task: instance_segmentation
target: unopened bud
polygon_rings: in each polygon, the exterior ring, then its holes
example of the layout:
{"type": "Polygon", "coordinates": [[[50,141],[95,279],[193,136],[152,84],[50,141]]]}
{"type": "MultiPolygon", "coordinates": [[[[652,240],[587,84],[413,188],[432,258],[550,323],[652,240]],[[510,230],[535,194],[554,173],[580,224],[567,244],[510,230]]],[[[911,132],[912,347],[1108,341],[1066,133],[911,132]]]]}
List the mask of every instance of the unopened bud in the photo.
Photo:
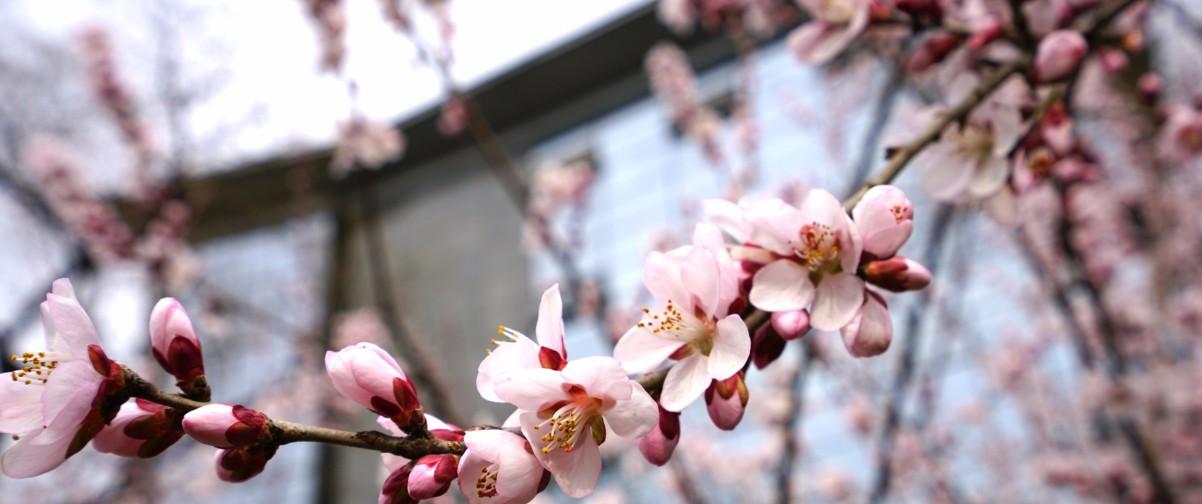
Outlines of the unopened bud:
{"type": "Polygon", "coordinates": [[[236,405],[210,404],[192,411],[185,415],[182,423],[184,431],[193,438],[202,443],[219,448],[228,448],[252,445],[260,441],[267,432],[268,425],[267,418],[258,411],[236,405]]]}
{"type": "Polygon", "coordinates": [[[403,430],[408,431],[415,428],[425,428],[425,418],[414,386],[394,359],[376,345],[369,343],[361,343],[344,348],[337,352],[327,352],[325,360],[327,372],[335,388],[344,396],[380,415],[390,418],[403,430]]]}
{"type": "Polygon", "coordinates": [[[427,455],[420,458],[414,463],[407,481],[407,491],[410,497],[416,501],[428,499],[442,495],[448,490],[458,473],[458,456],[449,454],[442,454],[438,455],[427,455]]]}
{"type": "Polygon", "coordinates": [[[752,361],[758,369],[763,369],[780,357],[784,349],[786,342],[778,334],[771,324],[762,324],[756,331],[753,337],[751,355],[752,361]]]}
{"type": "Polygon", "coordinates": [[[679,419],[680,413],[667,411],[660,406],[658,423],[654,428],[640,439],[639,444],[640,451],[649,462],[658,466],[664,465],[670,458],[680,440],[680,423],[679,419]]]}
{"type": "Polygon", "coordinates": [[[253,446],[218,450],[215,457],[215,468],[218,478],[226,482],[237,483],[246,481],[262,472],[268,462],[275,453],[276,449],[275,445],[255,445],[253,446]]]}
{"type": "Polygon", "coordinates": [[[778,311],[772,313],[770,321],[771,326],[782,339],[788,341],[804,336],[810,330],[810,319],[808,311],[803,309],[801,310],[778,311]]]}
{"type": "Polygon", "coordinates": [[[742,419],[749,397],[749,392],[743,379],[742,373],[740,372],[724,380],[712,380],[711,384],[705,393],[708,414],[716,426],[723,430],[733,430],[742,419]]]}
{"type": "Polygon", "coordinates": [[[177,413],[174,409],[142,399],[135,399],[122,405],[116,416],[92,441],[92,446],[98,451],[126,457],[148,458],[156,456],[179,440],[183,434],[176,421],[177,413]]]}
{"type": "Polygon", "coordinates": [[[863,277],[872,284],[894,292],[901,292],[924,289],[931,283],[931,274],[924,266],[917,262],[900,256],[895,256],[888,259],[872,261],[862,267],[863,277]]]}
{"type": "Polygon", "coordinates": [[[1075,71],[1088,51],[1088,45],[1084,37],[1078,32],[1074,30],[1057,30],[1045,36],[1040,42],[1037,49],[1034,67],[1035,77],[1038,82],[1051,82],[1067,77],[1075,71]]]}
{"type": "Polygon", "coordinates": [[[202,400],[208,400],[208,386],[206,381],[200,341],[195,332],[189,317],[180,303],[172,298],[162,298],[152,309],[149,325],[149,331],[153,356],[163,369],[175,377],[180,388],[190,396],[202,400]]]}

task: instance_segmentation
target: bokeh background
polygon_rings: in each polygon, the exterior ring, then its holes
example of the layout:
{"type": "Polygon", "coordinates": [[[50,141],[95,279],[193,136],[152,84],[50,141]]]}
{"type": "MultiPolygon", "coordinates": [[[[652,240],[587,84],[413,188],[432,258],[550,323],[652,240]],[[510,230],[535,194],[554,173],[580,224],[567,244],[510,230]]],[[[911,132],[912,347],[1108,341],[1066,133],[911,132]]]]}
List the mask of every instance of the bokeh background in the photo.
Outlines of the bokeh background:
{"type": "MultiPolygon", "coordinates": [[[[913,77],[903,69],[904,46],[883,38],[819,68],[796,62],[784,39],[806,16],[793,2],[758,1],[769,19],[737,36],[700,26],[684,33],[665,27],[663,6],[649,0],[470,0],[406,2],[404,26],[378,1],[8,0],[0,3],[0,347],[8,353],[41,346],[37,306],[54,278],[71,277],[113,358],[169,383],[149,357],[146,319],[156,299],[173,295],[185,304],[201,336],[215,400],[245,404],[280,418],[348,428],[374,428],[373,419],[334,392],[321,368],[324,351],[369,340],[387,347],[416,378],[427,411],[463,425],[500,422],[508,412],[475,393],[475,370],[500,324],[531,332],[540,292],[557,282],[565,292],[569,356],[604,355],[649,299],[640,282],[644,255],[686,243],[703,199],[765,193],[794,200],[815,186],[846,196],[883,161],[883,150],[924,125],[948,75],[913,77]],[[699,132],[674,122],[671,99],[684,93],[712,115],[699,132]]],[[[603,480],[590,502],[839,502],[864,500],[890,468],[889,502],[1018,502],[1138,500],[1060,478],[1071,467],[1103,481],[1121,481],[1134,466],[1122,444],[1092,437],[1089,414],[1101,402],[1174,422],[1156,442],[1198,442],[1193,355],[1202,303],[1196,282],[1154,295],[1140,288],[1156,270],[1148,259],[1115,258],[1107,284],[1118,286],[1107,302],[1126,309],[1121,329],[1171,353],[1117,392],[1081,365],[1070,333],[1092,310],[1074,288],[1061,300],[1048,287],[1057,263],[1038,254],[1049,247],[979,207],[941,205],[922,195],[922,173],[909,171],[896,182],[915,202],[915,233],[902,254],[921,259],[936,275],[930,290],[888,297],[895,330],[891,351],[872,359],[849,358],[836,334],[816,332],[790,344],[776,365],[749,374],[751,397],[746,418],[733,432],[718,431],[698,404],[683,416],[684,438],[671,464],[655,469],[627,441],[610,438],[603,480]],[[1103,398],[1122,393],[1142,398],[1115,405],[1103,398]]],[[[29,480],[0,479],[0,502],[374,502],[384,474],[374,453],[310,445],[283,447],[262,475],[242,485],[223,485],[211,472],[212,449],[186,439],[158,459],[128,461],[86,450],[51,474],[29,480]]],[[[1163,77],[1165,100],[1189,101],[1202,79],[1202,6],[1187,0],[1151,1],[1140,64],[1163,77]]],[[[1095,136],[1106,169],[1143,155],[1105,146],[1125,133],[1106,121],[1123,108],[1103,101],[1080,126],[1095,136]]],[[[1158,447],[1161,458],[1193,488],[1202,484],[1196,456],[1158,447]]],[[[1197,222],[1177,236],[1187,257],[1202,258],[1197,222]]],[[[1096,195],[1096,213],[1117,212],[1118,189],[1096,195]]],[[[1202,165],[1187,159],[1176,166],[1192,184],[1202,165]]],[[[1016,220],[1037,219],[1044,211],[1034,199],[1016,220]]],[[[562,500],[553,488],[539,499],[562,500]]]]}

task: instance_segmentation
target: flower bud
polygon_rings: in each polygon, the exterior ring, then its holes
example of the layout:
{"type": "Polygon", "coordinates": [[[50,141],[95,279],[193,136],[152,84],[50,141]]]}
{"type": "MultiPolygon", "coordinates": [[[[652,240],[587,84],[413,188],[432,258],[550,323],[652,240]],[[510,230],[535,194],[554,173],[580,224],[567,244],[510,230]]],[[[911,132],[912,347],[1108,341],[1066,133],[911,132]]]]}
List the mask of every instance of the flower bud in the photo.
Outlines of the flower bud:
{"type": "Polygon", "coordinates": [[[1088,51],[1088,45],[1084,37],[1078,32],[1074,30],[1057,30],[1045,36],[1040,42],[1037,49],[1034,67],[1035,79],[1040,82],[1050,82],[1064,78],[1074,72],[1088,51]]]}
{"type": "Polygon", "coordinates": [[[1004,35],[1003,25],[1000,20],[994,18],[975,30],[967,40],[966,44],[970,49],[977,50],[1000,38],[1004,35]]]}
{"type": "Polygon", "coordinates": [[[202,443],[219,448],[229,448],[256,444],[267,432],[268,426],[267,418],[258,411],[236,405],[210,404],[189,412],[184,417],[182,423],[184,431],[193,438],[202,443]]]}
{"type": "Polygon", "coordinates": [[[344,396],[378,414],[391,419],[404,431],[419,426],[424,427],[425,420],[415,388],[395,360],[376,345],[368,343],[360,343],[344,348],[337,352],[327,352],[325,360],[327,372],[335,388],[344,396]]]}
{"type": "Polygon", "coordinates": [[[810,330],[810,320],[808,311],[804,310],[779,311],[772,313],[770,321],[772,327],[781,338],[787,341],[793,340],[805,335],[810,330]]]}
{"type": "Polygon", "coordinates": [[[867,256],[880,259],[892,257],[910,237],[913,226],[913,206],[902,190],[888,185],[879,185],[870,189],[851,211],[857,229],[863,238],[864,252],[867,256]]]}
{"type": "Polygon", "coordinates": [[[400,467],[391,473],[385,480],[381,489],[381,493],[378,499],[378,504],[407,504],[416,503],[418,499],[413,499],[408,492],[408,483],[411,472],[414,466],[412,462],[400,467]]]}
{"type": "Polygon", "coordinates": [[[1163,90],[1164,84],[1164,79],[1158,74],[1153,72],[1149,72],[1144,74],[1138,79],[1137,86],[1141,96],[1147,103],[1153,103],[1158,100],[1163,90]]]}
{"type": "Polygon", "coordinates": [[[180,303],[172,298],[162,298],[152,309],[149,324],[152,351],[155,359],[164,370],[176,377],[178,385],[189,395],[204,400],[208,400],[208,386],[204,379],[204,367],[200,341],[195,332],[189,317],[180,303]]]}
{"type": "Polygon", "coordinates": [[[1103,68],[1108,72],[1114,74],[1118,74],[1125,70],[1129,64],[1129,59],[1124,51],[1117,49],[1107,49],[1102,52],[1100,58],[1103,68]]]}
{"type": "Polygon", "coordinates": [[[659,410],[659,419],[656,426],[639,440],[639,449],[648,462],[658,466],[665,465],[672,455],[680,439],[680,423],[679,419],[680,413],[667,411],[660,405],[659,410]]]}
{"type": "Polygon", "coordinates": [[[427,455],[420,458],[414,463],[407,481],[407,491],[411,499],[418,501],[432,498],[445,494],[458,474],[458,456],[449,454],[441,454],[439,455],[427,455]]]}
{"type": "Polygon", "coordinates": [[[763,369],[780,357],[784,349],[786,342],[778,334],[771,324],[762,324],[756,331],[753,337],[751,354],[754,365],[759,369],[763,369]]]}
{"type": "Polygon", "coordinates": [[[890,345],[892,334],[892,323],[884,299],[878,294],[870,290],[866,290],[863,304],[859,313],[853,318],[851,322],[840,330],[845,346],[850,354],[855,357],[869,357],[878,355],[886,351],[890,345]]]}
{"type": "Polygon", "coordinates": [[[749,396],[749,392],[743,379],[742,372],[740,372],[724,380],[713,380],[705,393],[708,414],[716,426],[723,430],[733,430],[742,419],[749,396]]]}
{"type": "Polygon", "coordinates": [[[141,399],[135,399],[124,404],[110,423],[96,435],[92,442],[93,447],[99,452],[128,457],[150,458],[159,454],[179,440],[183,434],[176,422],[177,414],[174,409],[141,399]]]}
{"type": "Polygon", "coordinates": [[[276,451],[275,445],[254,445],[252,446],[218,450],[214,459],[216,473],[219,479],[232,483],[238,483],[246,481],[262,472],[268,462],[276,451]]]}
{"type": "Polygon", "coordinates": [[[951,33],[938,33],[928,37],[910,54],[905,63],[906,71],[912,73],[920,73],[941,62],[954,50],[959,47],[963,39],[959,35],[951,33]]]}
{"type": "Polygon", "coordinates": [[[924,266],[915,261],[898,256],[894,256],[888,259],[869,262],[862,267],[862,276],[869,282],[879,287],[895,292],[901,292],[924,289],[931,283],[931,274],[924,266]]]}

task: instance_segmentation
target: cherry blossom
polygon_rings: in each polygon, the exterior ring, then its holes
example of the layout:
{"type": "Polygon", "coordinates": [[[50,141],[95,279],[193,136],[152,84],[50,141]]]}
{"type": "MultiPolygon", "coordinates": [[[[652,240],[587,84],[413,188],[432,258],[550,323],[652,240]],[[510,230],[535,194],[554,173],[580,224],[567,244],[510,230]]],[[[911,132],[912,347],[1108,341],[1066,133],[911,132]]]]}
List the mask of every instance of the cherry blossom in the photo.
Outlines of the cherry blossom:
{"type": "Polygon", "coordinates": [[[913,206],[903,191],[893,186],[879,185],[868,190],[852,210],[852,217],[863,240],[863,251],[866,256],[880,259],[892,257],[910,237],[913,226],[913,206]]]}
{"type": "Polygon", "coordinates": [[[749,391],[741,373],[737,373],[726,380],[714,380],[705,393],[708,413],[715,426],[723,430],[733,430],[742,419],[749,397],[749,391]]]}
{"type": "Polygon", "coordinates": [[[506,373],[496,384],[496,395],[517,407],[522,432],[533,448],[534,454],[546,469],[550,471],[564,493],[573,497],[582,497],[592,492],[600,475],[601,461],[598,445],[605,441],[607,425],[619,436],[634,437],[641,436],[653,428],[658,418],[657,407],[649,394],[627,376],[617,360],[606,357],[588,357],[570,361],[562,371],[546,369],[521,369],[506,373]]]}
{"type": "Polygon", "coordinates": [[[863,247],[862,240],[855,226],[837,199],[826,190],[814,189],[807,193],[800,209],[777,199],[745,199],[737,205],[719,200],[706,201],[706,211],[719,226],[744,246],[733,252],[733,256],[765,265],[754,274],[749,296],[751,303],[762,310],[773,312],[809,309],[810,325],[821,330],[834,330],[848,324],[862,303],[864,282],[855,275],[863,247]]]}
{"type": "Polygon", "coordinates": [[[476,383],[478,392],[485,399],[494,402],[504,402],[495,392],[495,385],[504,373],[514,369],[543,368],[557,370],[563,369],[567,362],[564,325],[562,319],[562,301],[558,285],[555,284],[544,292],[541,298],[535,332],[538,342],[537,344],[528,337],[517,331],[501,325],[497,332],[506,339],[492,341],[497,345],[479,365],[476,383]]]}
{"type": "Polygon", "coordinates": [[[694,245],[682,247],[666,253],[652,252],[645,263],[643,276],[644,284],[656,299],[655,309],[644,309],[645,316],[620,339],[614,349],[614,355],[629,373],[648,372],[670,357],[679,361],[668,372],[659,401],[670,411],[679,411],[700,396],[712,380],[727,379],[744,366],[750,352],[750,337],[746,325],[737,313],[729,313],[739,295],[738,266],[728,255],[717,227],[701,224],[695,230],[694,245]]]}
{"type": "Polygon", "coordinates": [[[639,440],[639,449],[648,462],[661,467],[668,462],[680,440],[680,413],[668,411],[661,406],[659,410],[659,419],[655,427],[639,440]]]}
{"type": "Polygon", "coordinates": [[[819,64],[828,62],[849,45],[861,34],[868,25],[870,10],[870,0],[798,0],[799,4],[812,16],[811,20],[791,33],[788,38],[787,44],[794,54],[801,62],[809,64],[819,64]]]}
{"type": "Polygon", "coordinates": [[[269,460],[273,457],[277,449],[275,445],[267,444],[259,444],[250,446],[217,450],[214,457],[214,468],[219,479],[232,483],[238,483],[246,481],[261,473],[269,460]]]}
{"type": "Polygon", "coordinates": [[[545,470],[534,455],[529,443],[524,437],[504,430],[487,429],[467,432],[464,436],[466,451],[459,461],[459,489],[470,504],[518,504],[528,502],[548,485],[552,474],[545,470]]]}
{"type": "Polygon", "coordinates": [[[122,367],[108,358],[100,345],[96,329],[77,299],[69,279],[58,279],[41,307],[47,350],[14,355],[10,358],[22,369],[0,375],[0,402],[6,406],[0,410],[0,430],[19,439],[0,456],[0,467],[6,475],[16,478],[37,476],[55,468],[86,445],[118,412],[116,405],[107,406],[107,399],[120,391],[124,384],[122,367]]]}
{"type": "MultiPolygon", "coordinates": [[[[381,457],[382,465],[389,474],[381,491],[380,502],[412,502],[441,495],[446,492],[457,473],[458,457],[448,454],[428,455],[412,461],[402,456],[382,452],[381,457]]],[[[425,415],[424,420],[429,433],[436,439],[455,442],[465,441],[465,432],[458,427],[447,423],[432,415],[425,415]]],[[[400,437],[408,437],[389,417],[377,417],[377,423],[392,435],[400,437]]]]}
{"type": "Polygon", "coordinates": [[[1010,174],[1008,157],[1011,150],[1023,133],[1021,116],[1017,106],[999,101],[991,101],[974,111],[964,125],[951,125],[944,131],[940,140],[923,151],[913,160],[914,168],[926,172],[925,185],[928,193],[939,201],[954,201],[968,198],[979,200],[993,196],[1003,189],[1010,174]]]}

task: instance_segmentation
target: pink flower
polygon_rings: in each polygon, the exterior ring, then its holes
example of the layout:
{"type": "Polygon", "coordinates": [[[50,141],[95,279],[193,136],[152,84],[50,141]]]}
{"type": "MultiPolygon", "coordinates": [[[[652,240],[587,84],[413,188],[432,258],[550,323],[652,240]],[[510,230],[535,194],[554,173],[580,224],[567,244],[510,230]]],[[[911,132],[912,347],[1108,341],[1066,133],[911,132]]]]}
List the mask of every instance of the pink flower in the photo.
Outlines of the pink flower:
{"type": "Polygon", "coordinates": [[[463,437],[467,448],[459,463],[459,488],[470,504],[518,504],[528,502],[546,487],[552,475],[542,467],[526,439],[521,436],[502,430],[489,430],[470,431],[463,437]]]}
{"type": "Polygon", "coordinates": [[[846,326],[841,331],[843,341],[849,353],[856,357],[869,357],[878,355],[886,351],[890,345],[892,336],[892,325],[885,301],[881,296],[869,290],[865,290],[864,303],[858,315],[846,326]]]}
{"type": "Polygon", "coordinates": [[[182,422],[182,427],[187,434],[201,443],[220,448],[228,448],[256,444],[267,431],[268,423],[267,419],[262,413],[239,405],[210,404],[194,410],[185,415],[182,422]]]}
{"type": "Polygon", "coordinates": [[[733,430],[742,419],[749,397],[749,392],[741,373],[737,373],[726,380],[715,380],[706,391],[705,396],[709,415],[715,426],[723,430],[733,430]]]}
{"type": "Polygon", "coordinates": [[[869,21],[870,0],[797,0],[812,16],[811,20],[791,33],[787,41],[788,46],[800,61],[807,64],[820,64],[828,62],[849,45],[864,31],[869,21]]]}
{"type": "Polygon", "coordinates": [[[680,413],[669,411],[659,407],[659,419],[655,427],[640,439],[639,444],[640,451],[649,462],[658,466],[662,466],[668,462],[680,440],[680,423],[679,419],[680,413]]]}
{"type": "Polygon", "coordinates": [[[433,498],[445,494],[458,474],[459,457],[451,454],[425,455],[415,461],[412,465],[407,482],[407,492],[410,498],[417,501],[433,498]]]}
{"type": "Polygon", "coordinates": [[[181,387],[186,391],[191,390],[196,379],[205,374],[200,342],[184,309],[178,301],[172,298],[163,298],[156,304],[151,313],[149,327],[152,351],[155,359],[164,370],[176,377],[181,387]]]}
{"type": "Polygon", "coordinates": [[[214,460],[215,472],[220,480],[232,483],[238,483],[246,481],[262,472],[268,461],[274,456],[277,446],[270,444],[260,444],[251,446],[217,450],[214,460]]]}
{"type": "Polygon", "coordinates": [[[863,240],[863,250],[865,254],[880,259],[892,257],[910,237],[913,226],[913,206],[903,191],[891,185],[878,185],[868,190],[851,212],[857,229],[863,240]]]}
{"type": "Polygon", "coordinates": [[[923,150],[914,161],[916,168],[926,171],[925,188],[934,198],[944,201],[955,201],[967,196],[973,199],[984,199],[998,193],[1005,185],[1010,173],[1008,156],[1010,151],[1022,135],[1022,121],[1018,107],[993,101],[979,107],[963,126],[951,125],[944,131],[940,141],[923,150]]]}
{"type": "Polygon", "coordinates": [[[567,362],[567,357],[564,339],[565,333],[562,317],[562,302],[558,286],[557,283],[544,292],[541,299],[535,331],[538,340],[537,344],[521,333],[504,326],[499,327],[499,333],[509,340],[493,340],[497,346],[479,365],[476,383],[478,392],[484,399],[494,402],[503,402],[494,391],[496,381],[506,372],[516,369],[541,368],[557,370],[563,369],[567,362]]]}
{"type": "Polygon", "coordinates": [[[389,418],[403,430],[410,428],[423,419],[421,406],[414,386],[393,358],[375,344],[360,343],[335,352],[327,352],[325,359],[327,372],[335,388],[342,395],[378,414],[389,418]]]}
{"type": "Polygon", "coordinates": [[[804,335],[810,329],[810,319],[807,310],[792,310],[790,311],[779,311],[771,313],[770,324],[774,331],[784,340],[789,341],[795,339],[804,335]]]}
{"type": "Polygon", "coordinates": [[[1160,150],[1166,158],[1176,161],[1185,161],[1202,152],[1202,114],[1196,108],[1183,105],[1173,105],[1168,108],[1159,143],[1160,150]]]}
{"type": "Polygon", "coordinates": [[[726,231],[747,246],[735,250],[731,255],[766,264],[754,274],[749,296],[751,303],[762,310],[773,312],[809,309],[810,325],[821,330],[835,330],[847,324],[856,313],[862,303],[864,282],[855,275],[863,245],[855,226],[837,199],[825,190],[815,189],[808,192],[799,209],[776,199],[742,200],[737,207],[731,203],[713,200],[706,202],[706,212],[726,231]]]}
{"type": "Polygon", "coordinates": [[[339,136],[336,149],[330,167],[332,174],[336,177],[344,177],[356,168],[376,169],[403,156],[406,145],[405,137],[399,130],[387,124],[362,118],[356,118],[339,125],[339,136]]]}
{"type": "Polygon", "coordinates": [[[874,261],[868,263],[862,267],[863,276],[869,283],[894,292],[900,292],[923,289],[931,283],[931,273],[922,265],[915,261],[898,256],[887,259],[874,261]]]}
{"type": "Polygon", "coordinates": [[[579,498],[591,493],[600,475],[601,461],[598,445],[605,440],[607,424],[619,436],[635,437],[643,435],[655,425],[658,415],[654,400],[637,384],[629,378],[616,359],[606,357],[589,357],[572,361],[561,371],[545,369],[524,369],[507,372],[496,385],[497,396],[517,407],[522,432],[532,445],[535,456],[550,471],[565,494],[579,498]]]}
{"type": "Polygon", "coordinates": [[[645,263],[643,275],[644,284],[656,299],[655,310],[646,310],[643,320],[624,334],[615,347],[614,356],[629,373],[648,372],[669,357],[680,360],[668,373],[659,400],[669,411],[680,411],[700,396],[712,379],[725,379],[736,373],[747,362],[751,344],[747,327],[739,315],[728,311],[739,295],[738,267],[727,253],[719,231],[711,225],[701,224],[696,229],[693,245],[679,248],[667,253],[652,252],[645,263]]]}
{"type": "Polygon", "coordinates": [[[156,456],[179,440],[184,435],[177,422],[177,413],[171,408],[141,399],[135,399],[122,405],[114,419],[95,436],[92,445],[97,451],[127,457],[149,458],[156,456]]]}
{"type": "Polygon", "coordinates": [[[1034,72],[1036,80],[1042,82],[1048,82],[1057,80],[1067,77],[1075,71],[1088,51],[1088,44],[1082,34],[1074,30],[1057,30],[1046,35],[1040,42],[1037,48],[1034,66],[1034,72]]]}
{"type": "Polygon", "coordinates": [[[117,407],[105,407],[106,399],[122,390],[124,383],[123,367],[108,359],[100,345],[95,327],[77,299],[68,279],[58,279],[53,284],[52,290],[41,305],[47,351],[13,355],[12,360],[23,369],[0,375],[0,432],[14,435],[19,440],[0,456],[0,468],[9,477],[22,478],[36,476],[52,470],[81,449],[117,414],[117,407]]]}

